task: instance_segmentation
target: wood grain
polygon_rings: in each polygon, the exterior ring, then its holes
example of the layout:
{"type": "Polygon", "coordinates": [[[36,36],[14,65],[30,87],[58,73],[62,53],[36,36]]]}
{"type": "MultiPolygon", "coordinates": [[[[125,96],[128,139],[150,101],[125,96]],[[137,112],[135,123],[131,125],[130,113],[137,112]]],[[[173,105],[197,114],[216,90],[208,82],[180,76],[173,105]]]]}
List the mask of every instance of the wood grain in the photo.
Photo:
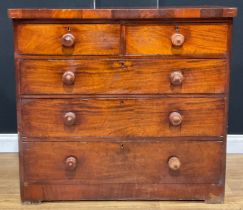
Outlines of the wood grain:
{"type": "Polygon", "coordinates": [[[34,202],[59,200],[135,200],[183,200],[204,200],[210,203],[222,203],[224,198],[225,164],[227,123],[229,71],[232,21],[237,12],[237,8],[225,7],[173,7],[158,9],[110,9],[94,10],[72,9],[17,9],[9,10],[9,17],[13,19],[14,28],[15,54],[17,85],[17,106],[20,159],[20,178],[21,200],[25,202],[34,202]]]}
{"type": "Polygon", "coordinates": [[[224,134],[224,117],[225,103],[223,98],[166,98],[156,99],[152,98],[142,99],[113,99],[108,99],[26,99],[22,101],[22,124],[23,136],[32,137],[66,137],[77,136],[90,137],[94,136],[105,137],[158,137],[181,136],[220,136],[224,134]],[[174,111],[178,111],[183,116],[183,123],[179,126],[172,126],[169,121],[169,114],[174,111]],[[76,116],[76,120],[74,124],[70,126],[66,126],[64,122],[64,115],[68,112],[73,112],[76,116]]]}
{"type": "Polygon", "coordinates": [[[224,93],[226,80],[227,68],[226,60],[214,59],[209,60],[195,59],[183,59],[177,60],[171,59],[163,60],[153,59],[119,60],[99,59],[94,62],[94,60],[23,60],[20,65],[21,79],[20,77],[21,94],[163,94],[167,94],[218,93],[224,93]],[[182,72],[184,78],[182,84],[178,86],[172,86],[170,79],[170,74],[174,71],[178,71],[182,72]],[[62,78],[65,73],[71,71],[75,77],[74,83],[70,85],[65,85],[62,78]]]}
{"type": "Polygon", "coordinates": [[[75,19],[142,19],[173,18],[220,18],[233,17],[237,15],[237,8],[233,7],[201,6],[199,7],[163,7],[159,9],[94,9],[96,10],[90,9],[30,9],[24,8],[20,9],[9,9],[8,12],[9,17],[13,19],[75,19]]]}
{"type": "Polygon", "coordinates": [[[145,142],[129,142],[123,141],[121,142],[92,142],[88,143],[82,142],[74,142],[71,144],[67,142],[50,142],[46,143],[40,142],[32,142],[24,143],[23,148],[24,156],[25,184],[37,183],[42,184],[109,184],[115,183],[138,184],[168,183],[175,184],[185,183],[189,184],[200,183],[212,183],[219,184],[221,175],[221,162],[220,158],[223,151],[222,142],[181,141],[145,142]],[[168,161],[171,156],[175,156],[181,161],[181,168],[177,171],[173,171],[169,168],[168,161]],[[65,160],[72,155],[77,158],[77,167],[73,170],[67,170],[65,160]]]}
{"type": "Polygon", "coordinates": [[[67,201],[71,200],[73,201],[82,200],[86,201],[90,200],[117,201],[122,200],[127,201],[131,201],[135,200],[139,201],[150,200],[154,201],[157,200],[171,200],[171,201],[175,200],[198,201],[203,200],[209,203],[222,203],[223,199],[223,187],[219,185],[211,184],[143,184],[139,185],[135,184],[125,184],[109,184],[91,185],[73,185],[47,184],[49,185],[41,184],[31,184],[24,187],[25,200],[27,203],[30,201],[34,203],[38,203],[44,201],[67,201]],[[167,189],[166,191],[163,189],[167,189]]]}
{"type": "Polygon", "coordinates": [[[24,187],[25,199],[38,201],[47,200],[75,200],[80,199],[91,200],[95,199],[104,200],[116,199],[121,200],[126,199],[130,200],[137,199],[164,199],[171,197],[178,199],[177,195],[178,190],[184,199],[210,199],[211,196],[215,198],[221,199],[223,191],[220,181],[221,177],[220,168],[221,168],[220,157],[222,153],[222,142],[199,142],[152,142],[146,143],[140,142],[136,143],[132,142],[108,143],[101,142],[91,143],[81,143],[77,142],[72,144],[55,142],[43,143],[24,143],[25,182],[24,187]],[[182,165],[180,171],[175,172],[169,170],[167,161],[171,155],[176,155],[181,159],[182,165]],[[76,170],[71,172],[65,169],[65,158],[71,155],[76,156],[78,161],[78,165],[76,170]],[[213,196],[209,194],[209,191],[214,192],[213,196]],[[151,158],[144,158],[149,155],[151,158]],[[194,193],[200,190],[200,193],[194,193]]]}
{"type": "Polygon", "coordinates": [[[16,35],[18,38],[16,44],[16,51],[21,54],[28,54],[51,55],[112,55],[119,54],[120,46],[120,24],[18,24],[15,30],[16,35]],[[63,47],[61,42],[62,36],[67,33],[71,33],[75,38],[75,42],[74,46],[70,47],[63,47]]]}
{"type": "Polygon", "coordinates": [[[132,55],[136,55],[140,54],[145,55],[155,55],[159,54],[164,55],[202,55],[227,54],[228,41],[227,37],[229,28],[227,24],[193,24],[173,23],[175,24],[167,25],[158,24],[150,25],[127,25],[126,30],[126,54],[132,55]],[[185,38],[185,43],[180,47],[174,47],[171,41],[171,37],[174,33],[179,31],[185,38]]]}
{"type": "MultiPolygon", "coordinates": [[[[243,180],[241,164],[243,160],[243,155],[227,155],[227,162],[226,185],[225,200],[224,204],[215,204],[211,205],[198,201],[191,202],[185,201],[127,201],[97,201],[63,202],[44,202],[39,205],[24,205],[20,202],[19,189],[18,157],[18,153],[1,153],[0,156],[0,198],[1,208],[5,210],[57,210],[70,210],[71,207],[74,210],[86,209],[99,210],[123,209],[130,210],[138,209],[143,210],[193,210],[197,209],[206,210],[238,210],[243,208],[243,180]]],[[[53,185],[49,186],[45,185],[32,186],[28,185],[25,192],[30,196],[31,189],[39,189],[43,193],[45,198],[52,197],[51,192],[56,192],[53,194],[60,196],[64,195],[70,199],[71,197],[76,195],[76,200],[79,194],[71,192],[70,187],[68,186],[53,185]]],[[[161,184],[161,188],[167,189],[171,189],[170,192],[180,192],[185,197],[189,197],[189,193],[185,195],[185,190],[189,191],[191,188],[191,195],[195,198],[197,193],[204,191],[209,193],[213,188],[215,193],[218,187],[211,185],[196,185],[182,184],[177,187],[175,185],[161,184]]],[[[73,188],[77,192],[82,192],[82,186],[78,185],[74,185],[73,188]]],[[[137,188],[133,185],[131,188],[133,193],[137,188]]],[[[98,193],[102,194],[103,190],[99,190],[98,193]]],[[[100,185],[100,189],[104,189],[104,186],[100,185]]],[[[151,189],[155,190],[154,184],[151,189]]],[[[89,186],[90,190],[94,186],[89,186]]],[[[31,197],[34,197],[33,193],[31,197]]]]}

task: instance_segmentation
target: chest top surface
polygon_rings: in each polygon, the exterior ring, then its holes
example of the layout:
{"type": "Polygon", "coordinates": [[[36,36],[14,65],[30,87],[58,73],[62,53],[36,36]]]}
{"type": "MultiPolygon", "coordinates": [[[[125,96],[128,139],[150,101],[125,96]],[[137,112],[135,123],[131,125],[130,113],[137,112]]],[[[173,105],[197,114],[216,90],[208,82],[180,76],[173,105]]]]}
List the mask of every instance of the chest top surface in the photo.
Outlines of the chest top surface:
{"type": "Polygon", "coordinates": [[[9,17],[13,19],[159,19],[182,18],[231,18],[237,16],[237,8],[233,7],[207,6],[199,7],[164,7],[156,9],[49,9],[45,8],[41,9],[36,9],[18,8],[9,10],[9,17]]]}

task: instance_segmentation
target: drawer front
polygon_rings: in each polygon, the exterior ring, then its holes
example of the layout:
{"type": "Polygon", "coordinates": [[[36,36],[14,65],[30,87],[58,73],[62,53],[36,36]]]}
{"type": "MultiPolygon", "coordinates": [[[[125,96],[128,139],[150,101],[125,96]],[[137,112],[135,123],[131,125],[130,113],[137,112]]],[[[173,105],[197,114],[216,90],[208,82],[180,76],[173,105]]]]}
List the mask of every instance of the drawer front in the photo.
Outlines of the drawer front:
{"type": "Polygon", "coordinates": [[[140,60],[52,60],[23,60],[20,65],[21,77],[21,93],[24,94],[161,94],[166,93],[170,94],[177,93],[224,93],[226,85],[227,65],[226,60],[216,59],[207,60],[197,59],[165,60],[157,60],[144,59],[140,60]]]}
{"type": "Polygon", "coordinates": [[[172,25],[158,25],[155,24],[151,25],[128,25],[126,28],[126,53],[128,54],[157,55],[155,54],[168,55],[189,55],[193,56],[198,55],[218,55],[227,53],[228,39],[228,33],[229,27],[225,24],[178,24],[178,28],[176,30],[176,24],[172,25]],[[172,43],[172,34],[178,33],[184,37],[179,39],[180,46],[174,46],[172,43]]]}
{"type": "Polygon", "coordinates": [[[225,119],[224,120],[225,106],[224,98],[147,98],[135,99],[131,98],[117,99],[116,98],[90,99],[26,99],[22,100],[22,126],[23,136],[32,137],[69,137],[73,136],[92,137],[155,137],[182,136],[220,136],[224,135],[225,119]]]}
{"type": "Polygon", "coordinates": [[[222,163],[221,158],[223,155],[223,142],[181,141],[164,141],[162,142],[89,142],[74,142],[70,143],[64,142],[34,142],[23,143],[23,153],[25,177],[25,181],[39,183],[86,184],[116,183],[141,184],[145,183],[149,184],[170,183],[219,183],[221,178],[222,163]]]}
{"type": "Polygon", "coordinates": [[[108,55],[119,54],[120,48],[120,24],[19,24],[16,28],[16,49],[18,53],[23,54],[57,55],[108,55]]]}

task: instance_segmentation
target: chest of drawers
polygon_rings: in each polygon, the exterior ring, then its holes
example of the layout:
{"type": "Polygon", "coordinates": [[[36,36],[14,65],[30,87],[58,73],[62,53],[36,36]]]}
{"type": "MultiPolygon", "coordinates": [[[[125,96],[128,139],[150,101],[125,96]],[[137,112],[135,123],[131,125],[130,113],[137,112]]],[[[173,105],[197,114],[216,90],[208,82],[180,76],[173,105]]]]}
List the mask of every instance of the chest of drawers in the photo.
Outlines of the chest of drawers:
{"type": "Polygon", "coordinates": [[[222,202],[224,197],[225,165],[229,79],[229,71],[232,19],[238,11],[234,8],[214,7],[183,8],[91,10],[77,9],[9,9],[9,16],[13,19],[14,31],[17,86],[17,107],[19,140],[21,197],[23,201],[35,202],[59,200],[204,200],[208,202],[222,202]]]}

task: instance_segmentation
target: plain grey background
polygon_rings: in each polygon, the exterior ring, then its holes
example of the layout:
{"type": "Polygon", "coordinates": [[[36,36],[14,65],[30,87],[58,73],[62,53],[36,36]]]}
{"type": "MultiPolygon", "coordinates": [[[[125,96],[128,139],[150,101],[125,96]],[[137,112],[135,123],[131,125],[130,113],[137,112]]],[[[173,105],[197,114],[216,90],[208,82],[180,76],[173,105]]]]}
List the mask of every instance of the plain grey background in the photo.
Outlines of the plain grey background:
{"type": "MultiPolygon", "coordinates": [[[[36,7],[41,8],[93,8],[94,4],[94,0],[0,0],[0,133],[16,133],[16,112],[15,89],[15,76],[14,69],[13,46],[13,35],[10,21],[7,16],[7,9],[12,8],[25,7],[32,8],[36,7]]],[[[231,6],[238,7],[239,13],[234,22],[232,55],[231,72],[231,81],[229,121],[229,134],[243,134],[243,127],[242,123],[243,115],[243,32],[242,28],[243,24],[243,18],[241,11],[243,8],[243,0],[184,0],[106,0],[95,0],[96,8],[103,8],[132,7],[141,8],[156,7],[171,6],[210,5],[231,6]]]]}

